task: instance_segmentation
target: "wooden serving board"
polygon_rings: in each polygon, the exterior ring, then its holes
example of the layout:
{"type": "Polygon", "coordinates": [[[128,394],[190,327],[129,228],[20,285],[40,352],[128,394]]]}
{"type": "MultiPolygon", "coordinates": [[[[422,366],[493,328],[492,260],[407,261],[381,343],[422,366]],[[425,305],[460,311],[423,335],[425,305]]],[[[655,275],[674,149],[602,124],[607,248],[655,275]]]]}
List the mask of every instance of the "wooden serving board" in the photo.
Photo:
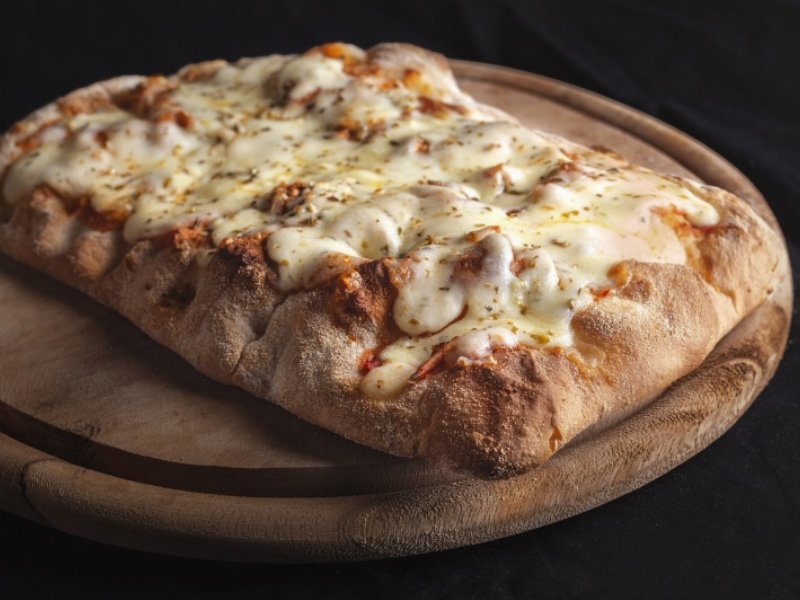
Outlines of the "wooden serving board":
{"type": "MultiPolygon", "coordinates": [[[[442,472],[424,463],[395,458],[352,443],[300,421],[267,402],[202,377],[177,356],[155,344],[127,321],[66,286],[3,258],[0,262],[0,507],[70,533],[121,546],[183,556],[252,561],[301,561],[350,560],[428,552],[486,541],[538,527],[595,507],[641,486],[678,465],[714,441],[737,420],[772,376],[786,343],[792,299],[787,257],[783,282],[767,302],[724,339],[705,363],[637,414],[596,436],[567,446],[540,468],[506,481],[479,481],[442,472]]],[[[663,171],[691,175],[739,194],[777,227],[764,199],[742,174],[703,145],[652,118],[589,92],[539,76],[481,64],[453,62],[463,87],[480,99],[503,108],[528,124],[588,144],[602,144],[637,162],[663,171]]]]}

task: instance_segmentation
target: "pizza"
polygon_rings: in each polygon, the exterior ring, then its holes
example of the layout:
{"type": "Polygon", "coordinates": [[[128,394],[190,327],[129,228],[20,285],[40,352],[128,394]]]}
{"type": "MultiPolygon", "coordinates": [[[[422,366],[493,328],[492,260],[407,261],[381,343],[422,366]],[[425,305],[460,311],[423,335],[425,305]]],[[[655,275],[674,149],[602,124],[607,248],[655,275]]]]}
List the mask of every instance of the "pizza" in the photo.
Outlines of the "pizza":
{"type": "Polygon", "coordinates": [[[573,439],[605,428],[646,405],[673,382],[696,368],[730,329],[767,298],[775,284],[781,246],[777,235],[744,201],[723,190],[681,177],[655,173],[603,148],[587,148],[547,132],[528,129],[504,112],[480,103],[460,90],[443,56],[409,45],[380,44],[367,50],[336,42],[298,54],[188,65],[173,76],[119,77],[75,91],[16,123],[0,141],[0,251],[77,288],[122,315],[211,378],[240,387],[304,419],[360,443],[401,457],[418,457],[481,477],[507,477],[537,466],[573,439]]]}

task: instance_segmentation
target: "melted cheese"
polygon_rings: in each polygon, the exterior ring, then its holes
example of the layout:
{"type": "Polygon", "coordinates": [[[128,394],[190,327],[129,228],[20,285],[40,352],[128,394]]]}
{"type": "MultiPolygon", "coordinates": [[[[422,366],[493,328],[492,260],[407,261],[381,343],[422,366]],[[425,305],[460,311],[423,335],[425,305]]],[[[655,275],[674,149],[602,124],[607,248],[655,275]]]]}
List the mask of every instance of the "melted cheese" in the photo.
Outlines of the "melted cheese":
{"type": "MultiPolygon", "coordinates": [[[[693,225],[710,226],[720,219],[712,207],[672,180],[498,117],[444,80],[435,94],[449,105],[432,104],[411,87],[387,79],[378,72],[353,73],[342,60],[315,53],[294,57],[273,56],[224,66],[209,80],[181,83],[169,93],[169,107],[191,116],[189,127],[169,120],[144,119],[114,108],[64,119],[43,132],[41,146],[16,160],[4,178],[3,197],[16,203],[42,183],[67,196],[87,196],[97,212],[129,211],[123,234],[129,243],[193,223],[206,223],[215,246],[232,237],[265,232],[267,254],[279,267],[279,287],[288,292],[317,285],[325,271],[387,256],[410,258],[411,272],[400,288],[392,315],[405,336],[380,351],[380,364],[365,376],[361,388],[373,398],[391,397],[439,350],[450,363],[490,358],[492,347],[517,345],[569,347],[573,341],[569,322],[575,311],[593,301],[593,292],[614,286],[607,275],[611,266],[624,259],[684,264],[686,257],[681,241],[654,209],[680,211],[693,225]],[[302,186],[280,206],[269,202],[276,185],[302,182],[302,186]]],[[[362,61],[363,51],[347,46],[348,55],[362,61]]]]}

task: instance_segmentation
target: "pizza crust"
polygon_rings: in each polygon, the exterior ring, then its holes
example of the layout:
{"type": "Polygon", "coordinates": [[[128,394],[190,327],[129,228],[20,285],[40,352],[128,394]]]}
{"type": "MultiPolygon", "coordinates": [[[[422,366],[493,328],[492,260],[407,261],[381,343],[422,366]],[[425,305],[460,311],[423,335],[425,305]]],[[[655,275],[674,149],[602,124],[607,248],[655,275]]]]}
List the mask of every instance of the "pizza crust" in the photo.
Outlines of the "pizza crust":
{"type": "MultiPolygon", "coordinates": [[[[375,261],[356,267],[357,277],[343,288],[341,278],[317,289],[286,294],[277,290],[275,268],[242,249],[217,252],[204,267],[198,261],[198,247],[147,239],[128,246],[119,230],[102,231],[92,228],[66,209],[63,201],[46,190],[37,190],[0,225],[0,251],[79,289],[128,318],[156,341],[174,350],[204,374],[273,401],[299,417],[366,445],[400,456],[426,458],[485,477],[506,477],[533,467],[580,434],[607,426],[640,408],[676,380],[696,368],[725,333],[766,298],[775,279],[780,247],[778,236],[741,200],[721,190],[681,180],[721,212],[723,226],[684,241],[692,259],[689,266],[627,262],[615,292],[574,314],[574,349],[498,348],[490,359],[436,371],[407,385],[400,394],[387,400],[369,399],[360,390],[362,356],[384,343],[392,331],[390,300],[394,293],[385,262],[375,261]]],[[[19,155],[19,142],[66,111],[105,101],[136,86],[143,78],[122,77],[78,91],[38,111],[14,127],[0,142],[0,173],[19,155]]],[[[386,61],[403,61],[403,47],[394,47],[386,61]]],[[[415,49],[412,60],[440,62],[415,49]]]]}

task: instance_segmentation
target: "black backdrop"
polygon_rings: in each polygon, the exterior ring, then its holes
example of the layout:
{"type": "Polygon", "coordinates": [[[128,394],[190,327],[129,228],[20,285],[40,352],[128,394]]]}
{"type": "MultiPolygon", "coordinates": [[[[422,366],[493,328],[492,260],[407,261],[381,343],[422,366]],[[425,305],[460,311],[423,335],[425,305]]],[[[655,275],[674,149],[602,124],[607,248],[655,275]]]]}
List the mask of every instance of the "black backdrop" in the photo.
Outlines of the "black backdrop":
{"type": "MultiPolygon", "coordinates": [[[[298,51],[319,42],[340,39],[366,46],[383,40],[402,40],[430,47],[451,56],[512,66],[568,81],[637,107],[693,135],[732,161],[762,190],[783,225],[795,265],[800,264],[800,9],[796,3],[633,3],[409,2],[377,3],[210,3],[0,4],[0,128],[69,89],[122,73],[170,72],[185,63],[211,58],[298,51]]],[[[426,556],[344,565],[292,566],[238,565],[161,557],[103,546],[43,528],[0,512],[0,598],[129,598],[401,597],[633,597],[800,598],[800,386],[800,351],[792,343],[776,378],[731,432],[689,462],[641,490],[588,513],[542,529],[484,545],[426,556]]],[[[792,340],[798,340],[798,324],[793,325],[792,340]]]]}

